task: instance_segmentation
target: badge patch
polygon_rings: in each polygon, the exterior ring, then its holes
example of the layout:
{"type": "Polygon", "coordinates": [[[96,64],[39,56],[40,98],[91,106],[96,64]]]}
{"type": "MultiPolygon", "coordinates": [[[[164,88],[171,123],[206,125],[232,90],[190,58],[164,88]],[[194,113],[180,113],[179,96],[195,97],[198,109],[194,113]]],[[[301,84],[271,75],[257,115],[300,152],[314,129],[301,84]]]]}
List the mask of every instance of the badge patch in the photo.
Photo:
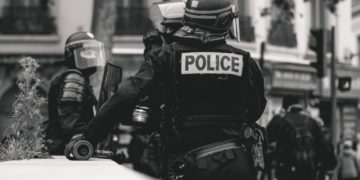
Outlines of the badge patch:
{"type": "Polygon", "coordinates": [[[181,74],[226,74],[238,76],[242,77],[243,67],[243,57],[244,56],[232,53],[208,52],[191,52],[187,53],[182,53],[181,58],[181,74]]]}

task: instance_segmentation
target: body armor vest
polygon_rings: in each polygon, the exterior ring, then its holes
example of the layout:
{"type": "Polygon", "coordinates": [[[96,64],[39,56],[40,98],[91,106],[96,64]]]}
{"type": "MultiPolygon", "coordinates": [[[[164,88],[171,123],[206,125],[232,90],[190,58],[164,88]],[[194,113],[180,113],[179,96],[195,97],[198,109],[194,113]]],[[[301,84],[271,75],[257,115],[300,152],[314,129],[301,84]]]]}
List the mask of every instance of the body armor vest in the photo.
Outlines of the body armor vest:
{"type": "Polygon", "coordinates": [[[211,125],[230,126],[239,125],[246,120],[247,110],[246,106],[247,86],[249,86],[248,76],[248,63],[249,53],[240,50],[226,44],[214,45],[210,46],[194,47],[185,46],[178,43],[174,43],[175,54],[173,66],[174,72],[173,83],[173,101],[175,118],[175,122],[178,126],[195,125],[211,125]]]}
{"type": "MultiPolygon", "coordinates": [[[[64,140],[71,137],[67,137],[61,128],[62,126],[59,120],[60,115],[59,112],[59,105],[64,99],[64,92],[66,88],[66,78],[71,73],[82,76],[81,72],[77,70],[72,69],[67,71],[55,78],[52,82],[50,86],[48,97],[48,101],[49,119],[46,123],[46,133],[49,138],[64,139],[64,140]]],[[[73,101],[67,100],[66,104],[67,103],[80,103],[79,105],[83,111],[83,116],[80,121],[86,120],[89,121],[93,118],[93,107],[96,102],[93,95],[89,85],[87,82],[82,83],[78,83],[77,86],[84,86],[77,89],[83,89],[82,93],[78,92],[74,93],[74,97],[69,99],[73,99],[73,101]]],[[[71,83],[75,83],[76,79],[73,79],[71,83]]]]}

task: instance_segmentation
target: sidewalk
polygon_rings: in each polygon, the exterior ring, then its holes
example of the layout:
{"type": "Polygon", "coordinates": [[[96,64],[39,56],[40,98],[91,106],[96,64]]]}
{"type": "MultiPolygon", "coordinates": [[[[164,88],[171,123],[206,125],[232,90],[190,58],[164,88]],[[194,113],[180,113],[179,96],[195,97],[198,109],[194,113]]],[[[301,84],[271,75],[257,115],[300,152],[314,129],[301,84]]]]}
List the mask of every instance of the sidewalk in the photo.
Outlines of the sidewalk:
{"type": "Polygon", "coordinates": [[[62,156],[54,156],[53,159],[37,159],[14,161],[0,162],[0,179],[3,180],[73,180],[104,180],[108,179],[115,180],[113,179],[136,180],[152,180],[153,178],[147,176],[139,173],[129,168],[118,164],[110,160],[106,159],[99,159],[93,158],[88,161],[71,161],[62,156]]]}

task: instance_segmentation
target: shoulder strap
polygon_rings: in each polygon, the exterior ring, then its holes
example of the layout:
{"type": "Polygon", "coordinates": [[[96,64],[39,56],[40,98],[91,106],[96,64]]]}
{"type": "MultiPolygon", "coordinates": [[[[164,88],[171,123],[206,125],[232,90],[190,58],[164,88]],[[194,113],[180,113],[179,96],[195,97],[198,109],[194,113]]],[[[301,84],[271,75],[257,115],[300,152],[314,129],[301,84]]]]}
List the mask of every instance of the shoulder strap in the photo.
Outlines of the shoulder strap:
{"type": "Polygon", "coordinates": [[[285,118],[284,119],[287,124],[291,126],[291,128],[295,129],[295,125],[293,120],[288,118],[287,115],[288,117],[288,113],[287,113],[281,118],[285,118]]]}

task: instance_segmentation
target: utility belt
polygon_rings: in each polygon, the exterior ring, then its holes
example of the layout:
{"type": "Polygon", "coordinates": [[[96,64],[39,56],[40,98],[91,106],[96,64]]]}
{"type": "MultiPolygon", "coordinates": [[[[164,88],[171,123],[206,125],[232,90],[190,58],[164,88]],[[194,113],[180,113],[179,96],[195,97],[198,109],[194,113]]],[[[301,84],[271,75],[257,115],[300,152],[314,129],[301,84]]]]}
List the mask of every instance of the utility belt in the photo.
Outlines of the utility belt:
{"type": "Polygon", "coordinates": [[[253,160],[253,164],[255,168],[264,169],[265,164],[264,161],[264,152],[265,136],[258,125],[244,125],[241,130],[242,134],[241,137],[237,138],[214,143],[199,147],[190,151],[189,151],[173,162],[170,166],[170,171],[173,171],[169,174],[175,175],[171,179],[179,180],[183,179],[192,174],[195,170],[200,169],[206,169],[206,158],[214,155],[218,153],[222,153],[226,156],[223,158],[232,159],[236,158],[236,151],[240,150],[249,154],[253,160]]]}
{"type": "MultiPolygon", "coordinates": [[[[205,159],[210,156],[223,152],[227,158],[236,158],[235,152],[241,150],[248,153],[252,158],[254,167],[257,168],[264,169],[264,158],[265,132],[256,123],[248,124],[247,125],[245,116],[214,114],[209,115],[190,115],[178,120],[174,122],[176,128],[184,128],[198,126],[213,126],[224,127],[239,128],[241,132],[240,137],[233,139],[209,144],[192,150],[184,154],[170,165],[170,174],[174,175],[173,179],[179,180],[189,175],[191,176],[192,171],[198,168],[206,168],[206,163],[205,159]]],[[[149,108],[138,106],[133,113],[133,121],[142,124],[147,123],[149,108]]],[[[167,174],[167,162],[164,168],[163,174],[166,178],[167,174]]]]}
{"type": "Polygon", "coordinates": [[[234,154],[233,150],[239,150],[246,151],[245,145],[238,139],[234,139],[213,143],[209,144],[192,150],[186,153],[179,158],[174,161],[170,164],[170,174],[173,174],[172,180],[180,180],[192,175],[196,169],[205,169],[207,165],[206,158],[214,155],[221,152],[225,152],[225,156],[229,159],[235,158],[235,154],[234,154]]]}

